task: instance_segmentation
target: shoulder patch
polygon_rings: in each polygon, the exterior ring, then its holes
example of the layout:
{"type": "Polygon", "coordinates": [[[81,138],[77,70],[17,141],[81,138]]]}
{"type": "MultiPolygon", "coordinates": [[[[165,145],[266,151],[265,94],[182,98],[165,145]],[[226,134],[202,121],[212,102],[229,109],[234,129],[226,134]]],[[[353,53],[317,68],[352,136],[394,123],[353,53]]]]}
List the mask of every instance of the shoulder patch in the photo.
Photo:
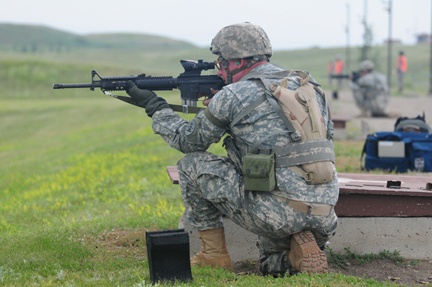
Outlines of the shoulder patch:
{"type": "Polygon", "coordinates": [[[188,136],[192,134],[192,132],[193,134],[196,128],[196,123],[194,121],[190,121],[192,122],[189,122],[187,126],[186,125],[185,134],[188,136]]]}

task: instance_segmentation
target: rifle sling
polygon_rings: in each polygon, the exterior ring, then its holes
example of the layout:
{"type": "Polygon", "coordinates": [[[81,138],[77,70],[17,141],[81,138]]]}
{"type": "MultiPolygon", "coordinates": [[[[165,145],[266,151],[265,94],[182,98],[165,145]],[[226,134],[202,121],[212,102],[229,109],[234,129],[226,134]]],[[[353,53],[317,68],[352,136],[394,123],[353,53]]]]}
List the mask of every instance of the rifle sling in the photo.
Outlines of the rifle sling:
{"type": "MultiPolygon", "coordinates": [[[[196,107],[192,107],[185,105],[177,105],[169,104],[169,105],[173,110],[173,111],[185,113],[197,113],[201,110],[205,109],[206,108],[196,107]]],[[[139,106],[137,107],[143,108],[142,106],[138,105],[136,101],[133,99],[129,97],[116,95],[112,94],[109,94],[110,96],[123,101],[132,105],[139,106]]]]}

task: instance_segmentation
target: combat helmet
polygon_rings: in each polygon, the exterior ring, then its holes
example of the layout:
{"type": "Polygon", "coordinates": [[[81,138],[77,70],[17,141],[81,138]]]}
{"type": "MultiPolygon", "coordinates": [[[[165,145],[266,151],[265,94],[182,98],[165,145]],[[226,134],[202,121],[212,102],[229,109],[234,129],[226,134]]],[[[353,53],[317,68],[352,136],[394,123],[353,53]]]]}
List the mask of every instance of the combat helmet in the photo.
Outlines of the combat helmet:
{"type": "Polygon", "coordinates": [[[222,28],[213,39],[210,48],[213,54],[220,54],[224,59],[229,60],[266,55],[269,59],[272,55],[272,49],[270,41],[266,33],[261,27],[247,22],[235,24],[222,28]]]}
{"type": "Polygon", "coordinates": [[[370,60],[365,60],[360,63],[360,70],[363,71],[370,71],[374,70],[375,66],[373,62],[370,60]]]}

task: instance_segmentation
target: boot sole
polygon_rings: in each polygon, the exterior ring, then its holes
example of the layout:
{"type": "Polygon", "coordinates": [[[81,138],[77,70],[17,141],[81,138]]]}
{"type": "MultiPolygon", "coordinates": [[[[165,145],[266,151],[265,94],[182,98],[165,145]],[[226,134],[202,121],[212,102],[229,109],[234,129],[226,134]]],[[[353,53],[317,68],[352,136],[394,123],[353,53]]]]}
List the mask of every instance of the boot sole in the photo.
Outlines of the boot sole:
{"type": "Polygon", "coordinates": [[[328,265],[326,256],[324,251],[319,248],[313,235],[311,231],[304,231],[294,234],[292,237],[290,245],[291,249],[288,255],[289,260],[293,269],[297,272],[312,273],[328,273],[328,265]]]}

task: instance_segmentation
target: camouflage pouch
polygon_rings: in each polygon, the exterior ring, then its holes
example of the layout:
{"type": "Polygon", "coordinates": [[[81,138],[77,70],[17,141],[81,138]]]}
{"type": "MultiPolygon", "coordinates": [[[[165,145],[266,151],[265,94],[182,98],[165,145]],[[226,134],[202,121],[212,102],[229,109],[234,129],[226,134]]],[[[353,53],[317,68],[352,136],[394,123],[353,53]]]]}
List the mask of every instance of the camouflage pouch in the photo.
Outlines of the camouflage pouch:
{"type": "Polygon", "coordinates": [[[276,186],[275,169],[275,158],[274,154],[249,154],[244,155],[243,159],[242,170],[244,178],[245,190],[258,191],[270,191],[274,190],[276,186]]]}

